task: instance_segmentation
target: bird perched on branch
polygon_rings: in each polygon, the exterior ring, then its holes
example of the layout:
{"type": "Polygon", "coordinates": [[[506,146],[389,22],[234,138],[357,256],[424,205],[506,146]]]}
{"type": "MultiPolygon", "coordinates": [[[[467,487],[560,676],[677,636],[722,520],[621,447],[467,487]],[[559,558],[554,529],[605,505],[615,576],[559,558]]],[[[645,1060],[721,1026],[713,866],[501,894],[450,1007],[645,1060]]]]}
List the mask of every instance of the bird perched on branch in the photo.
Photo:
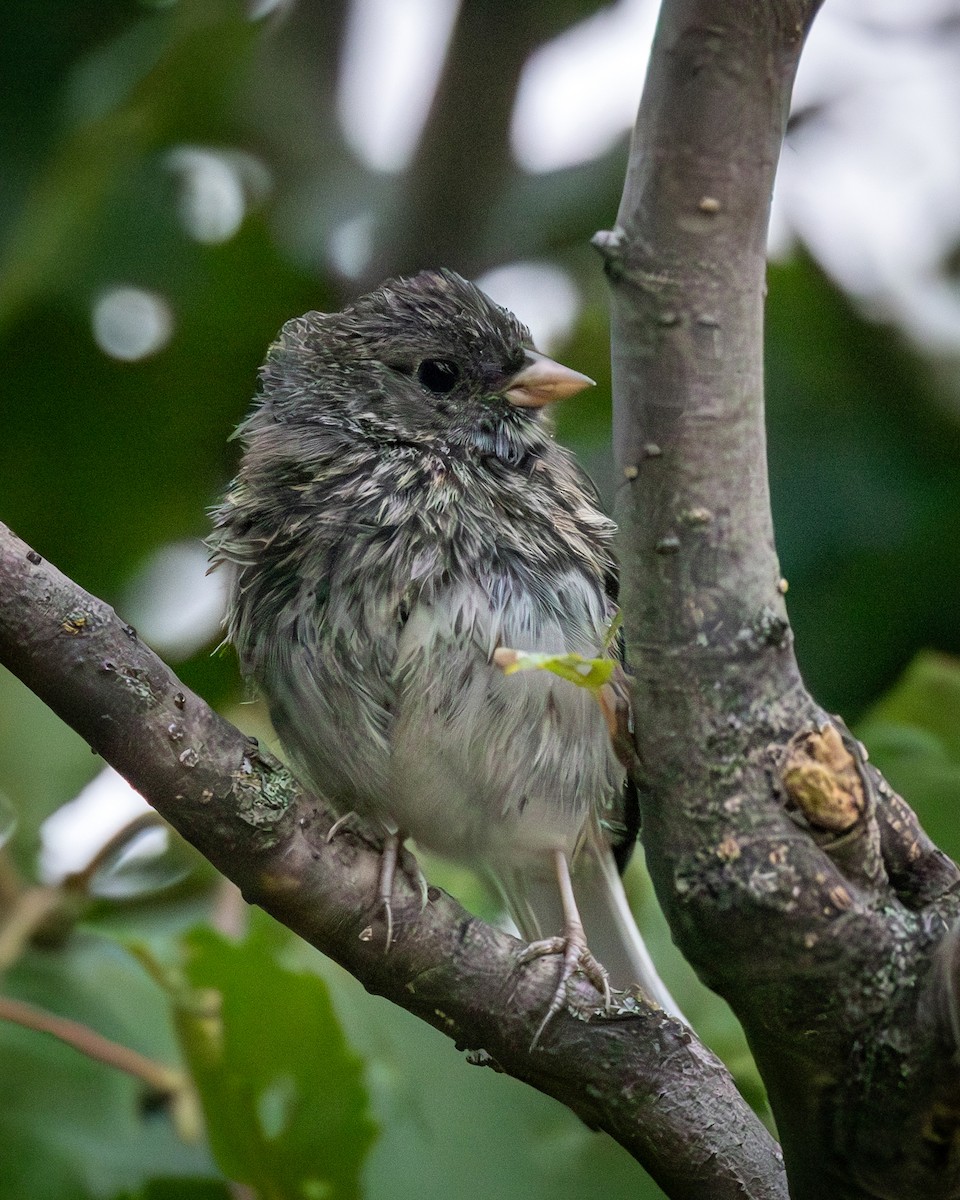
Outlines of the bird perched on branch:
{"type": "Polygon", "coordinates": [[[637,822],[601,708],[592,693],[540,670],[507,677],[493,659],[503,649],[589,656],[617,655],[606,636],[617,607],[612,523],[599,509],[595,491],[570,454],[552,439],[545,408],[589,386],[592,381],[536,352],[526,327],[462,277],[442,269],[388,282],[336,314],[309,313],[286,324],[261,371],[261,394],[238,432],[245,448],[238,476],[216,514],[211,557],[229,570],[228,633],[245,671],[265,695],[276,730],[300,772],[344,814],[354,813],[383,833],[384,843],[378,893],[391,940],[394,872],[404,838],[494,878],[529,946],[521,959],[560,954],[560,979],[543,1025],[563,1005],[569,976],[581,969],[609,1001],[608,974],[620,988],[639,983],[662,1006],[672,1007],[631,918],[613,857],[628,858],[637,822]]]}

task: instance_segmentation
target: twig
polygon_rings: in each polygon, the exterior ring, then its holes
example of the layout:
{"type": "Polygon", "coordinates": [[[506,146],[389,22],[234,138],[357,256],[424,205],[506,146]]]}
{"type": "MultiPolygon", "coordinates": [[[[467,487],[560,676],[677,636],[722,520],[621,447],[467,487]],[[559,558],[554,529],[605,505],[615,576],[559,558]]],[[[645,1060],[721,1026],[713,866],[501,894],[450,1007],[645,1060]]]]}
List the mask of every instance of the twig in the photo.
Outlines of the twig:
{"type": "Polygon", "coordinates": [[[52,1035],[91,1059],[131,1075],[160,1094],[174,1094],[189,1086],[189,1081],[182,1072],[159,1063],[131,1049],[104,1037],[83,1024],[51,1013],[10,997],[0,995],[0,1020],[5,1020],[35,1031],[52,1035]]]}
{"type": "Polygon", "coordinates": [[[37,885],[22,889],[0,925],[0,975],[17,961],[32,938],[41,929],[66,905],[72,907],[73,903],[59,888],[37,885]]]}

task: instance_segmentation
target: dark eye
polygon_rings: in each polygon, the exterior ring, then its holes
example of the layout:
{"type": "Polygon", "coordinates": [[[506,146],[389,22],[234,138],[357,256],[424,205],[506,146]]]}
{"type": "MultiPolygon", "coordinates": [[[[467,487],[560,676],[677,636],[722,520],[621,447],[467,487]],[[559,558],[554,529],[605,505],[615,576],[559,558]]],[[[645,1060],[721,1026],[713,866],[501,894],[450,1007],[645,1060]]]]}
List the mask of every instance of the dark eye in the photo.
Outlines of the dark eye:
{"type": "Polygon", "coordinates": [[[417,378],[430,391],[439,394],[448,393],[455,387],[460,375],[460,370],[457,364],[448,360],[423,360],[417,370],[417,378]]]}

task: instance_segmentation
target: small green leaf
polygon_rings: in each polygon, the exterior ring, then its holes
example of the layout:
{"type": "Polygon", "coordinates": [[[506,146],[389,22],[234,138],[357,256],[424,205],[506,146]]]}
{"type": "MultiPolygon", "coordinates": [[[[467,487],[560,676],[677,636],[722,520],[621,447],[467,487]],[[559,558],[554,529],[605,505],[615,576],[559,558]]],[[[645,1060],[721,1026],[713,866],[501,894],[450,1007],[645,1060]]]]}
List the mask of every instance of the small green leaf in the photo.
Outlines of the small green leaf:
{"type": "Polygon", "coordinates": [[[494,659],[507,675],[529,670],[547,670],[579,686],[596,691],[609,681],[617,664],[614,659],[601,657],[589,658],[574,653],[558,655],[510,650],[498,650],[494,659]]]}

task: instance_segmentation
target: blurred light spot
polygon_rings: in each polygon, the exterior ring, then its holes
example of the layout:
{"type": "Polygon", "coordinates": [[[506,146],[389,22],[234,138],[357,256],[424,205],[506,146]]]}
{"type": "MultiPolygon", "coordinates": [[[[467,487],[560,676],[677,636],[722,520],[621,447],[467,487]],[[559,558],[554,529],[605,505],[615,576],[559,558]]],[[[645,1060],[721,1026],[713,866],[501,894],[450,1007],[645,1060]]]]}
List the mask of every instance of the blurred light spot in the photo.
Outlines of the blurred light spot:
{"type": "Polygon", "coordinates": [[[168,343],[173,331],[173,314],[165,299],[158,295],[133,286],[117,286],[105,292],[95,301],[92,313],[92,331],[97,345],[110,357],[129,362],[137,361],[156,353],[168,343]]]}
{"type": "Polygon", "coordinates": [[[242,183],[234,167],[215,153],[194,148],[179,148],[168,155],[168,164],[180,177],[181,183],[178,208],[181,219],[189,234],[203,244],[216,244],[226,241],[239,230],[246,210],[246,204],[242,183]]]}
{"type": "Polygon", "coordinates": [[[145,800],[112,768],[107,767],[72,800],[55,811],[41,824],[40,837],[39,873],[43,881],[49,884],[59,883],[67,876],[85,869],[107,842],[133,820],[152,810],[145,800]]]}
{"type": "Polygon", "coordinates": [[[273,14],[284,15],[295,6],[297,0],[249,0],[247,11],[249,19],[255,22],[273,14]]]}
{"type": "Polygon", "coordinates": [[[369,261],[373,247],[374,217],[372,213],[366,212],[355,216],[335,227],[330,235],[328,248],[331,263],[338,272],[346,278],[353,279],[360,276],[369,261]]]}
{"type": "Polygon", "coordinates": [[[126,899],[171,887],[189,875],[193,865],[182,844],[172,839],[170,830],[164,825],[158,824],[138,831],[103,859],[88,882],[87,889],[90,894],[111,899],[126,899]]]}
{"type": "Polygon", "coordinates": [[[124,613],[150,646],[174,662],[185,659],[211,641],[218,632],[225,608],[225,578],[223,570],[206,574],[208,562],[206,550],[199,540],[184,540],[163,547],[154,553],[132,582],[122,605],[124,613]]]}
{"type": "Polygon", "coordinates": [[[273,1141],[280,1137],[288,1128],[297,1112],[299,1093],[295,1078],[287,1073],[273,1078],[256,1096],[256,1112],[261,1131],[266,1141],[273,1141]]]}
{"type": "Polygon", "coordinates": [[[960,342],[960,295],[943,276],[943,255],[960,240],[960,155],[960,86],[956,37],[934,37],[936,25],[956,21],[956,0],[922,0],[907,6],[888,0],[833,0],[815,21],[800,66],[794,92],[794,111],[803,117],[787,135],[776,184],[769,242],[772,255],[784,256],[801,240],[842,288],[862,299],[872,316],[895,321],[928,348],[954,350],[960,342]]]}
{"type": "Polygon", "coordinates": [[[260,202],[268,193],[271,183],[269,171],[263,163],[252,155],[237,151],[223,151],[191,146],[180,146],[169,152],[166,159],[167,165],[179,178],[178,210],[182,223],[191,237],[204,244],[217,244],[226,241],[237,233],[250,206],[260,202]]]}
{"type": "Polygon", "coordinates": [[[652,0],[621,0],[570,28],[534,52],[523,69],[514,110],[511,134],[514,152],[519,163],[530,172],[546,172],[590,161],[611,149],[634,124],[659,5],[652,0]]]}
{"type": "Polygon", "coordinates": [[[352,0],[345,35],[338,91],[338,110],[348,143],[369,166],[382,171],[399,171],[411,161],[432,101],[459,6],[459,0],[352,0]]]}
{"type": "Polygon", "coordinates": [[[517,262],[493,269],[476,280],[477,285],[499,304],[515,313],[530,329],[536,346],[546,352],[565,341],[573,331],[581,306],[579,291],[570,276],[554,264],[542,262],[517,262]]]}
{"type": "Polygon", "coordinates": [[[0,847],[4,846],[13,836],[19,824],[18,814],[13,804],[5,794],[0,793],[0,847]]]}

